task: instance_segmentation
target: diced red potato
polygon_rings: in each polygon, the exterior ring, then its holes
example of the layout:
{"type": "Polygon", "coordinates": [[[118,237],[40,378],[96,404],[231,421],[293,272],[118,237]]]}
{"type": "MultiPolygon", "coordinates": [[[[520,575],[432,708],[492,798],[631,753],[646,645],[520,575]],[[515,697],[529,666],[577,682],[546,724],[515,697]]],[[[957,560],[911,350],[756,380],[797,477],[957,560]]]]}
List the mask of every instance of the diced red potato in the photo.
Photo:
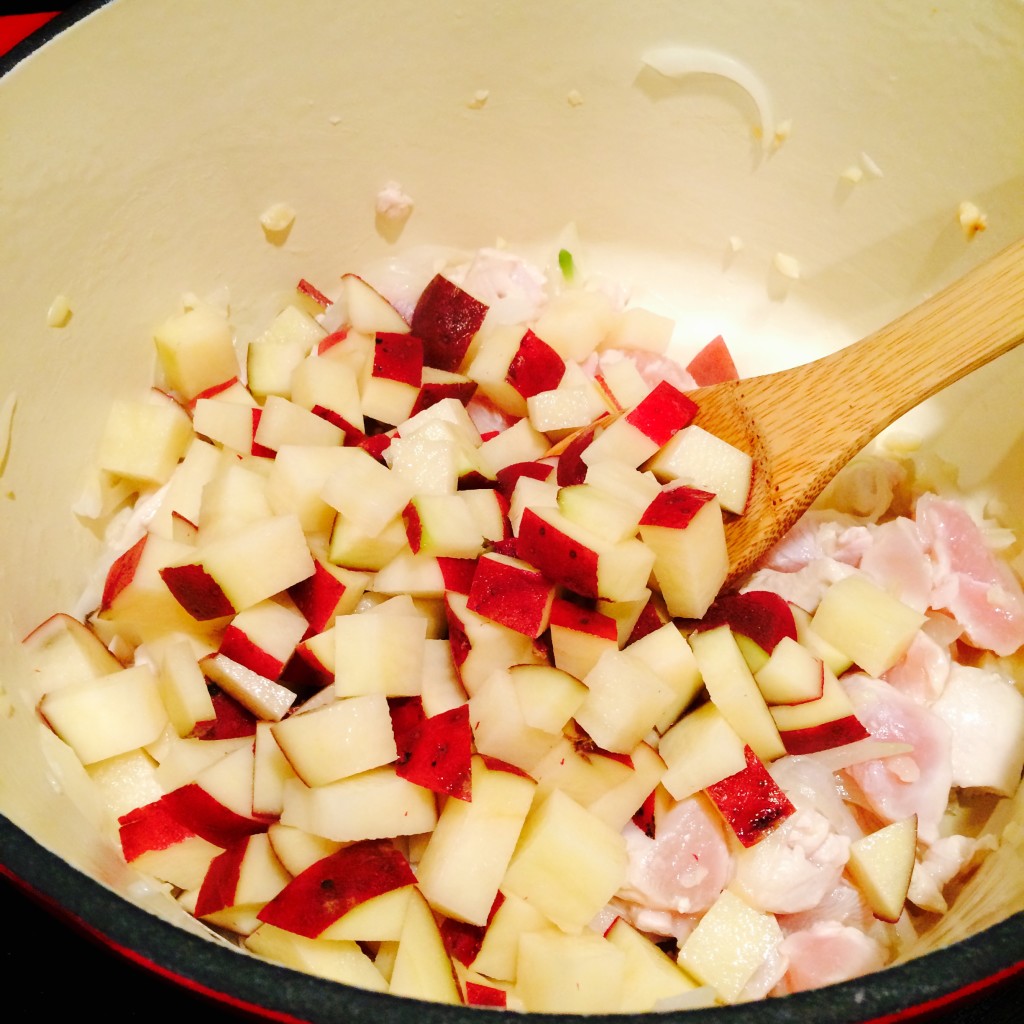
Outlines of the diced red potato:
{"type": "MultiPolygon", "coordinates": [[[[238,736],[243,746],[190,782],[120,818],[126,858],[193,892],[190,905],[272,957],[305,963],[315,934],[346,950],[341,979],[436,1001],[540,1010],[564,1005],[564,972],[599,954],[608,975],[578,999],[612,1012],[636,1007],[619,994],[631,950],[585,928],[618,915],[642,933],[672,938],[718,980],[697,949],[736,948],[735,923],[753,924],[765,947],[719,989],[732,1002],[855,978],[888,962],[890,934],[844,871],[851,843],[914,815],[925,858],[908,899],[941,911],[943,886],[968,867],[978,848],[939,837],[939,820],[956,785],[1010,794],[1024,765],[1024,700],[1004,678],[954,662],[956,639],[1008,655],[1024,642],[1024,592],[961,503],[924,494],[912,519],[889,511],[906,500],[907,475],[894,460],[861,459],[775,548],[742,592],[714,599],[725,576],[716,495],[663,480],[647,460],[692,419],[691,389],[738,376],[727,343],[715,337],[683,367],[663,354],[672,323],[588,288],[545,294],[544,277],[519,258],[495,249],[431,278],[419,297],[394,304],[360,277],[344,275],[338,307],[304,280],[297,299],[249,349],[250,389],[225,362],[229,339],[223,320],[166,324],[157,348],[190,416],[239,428],[205,447],[237,453],[189,490],[188,513],[158,507],[159,522],[182,520],[174,533],[138,527],[108,576],[100,614],[80,625],[90,645],[128,661],[168,633],[228,695],[211,686],[212,720],[196,723],[190,743],[238,736]],[[811,616],[833,585],[855,572],[927,619],[883,680],[846,672],[852,659],[814,639],[811,616]],[[679,713],[686,725],[727,716],[737,745],[728,768],[671,797],[668,771],[679,773],[679,713]],[[298,735],[328,743],[325,721],[354,719],[363,706],[374,708],[374,759],[322,772],[290,744],[298,735]],[[237,783],[257,727],[276,744],[281,813],[253,814],[251,788],[237,783]],[[821,671],[821,696],[753,680],[780,642],[805,645],[821,671]],[[566,429],[524,417],[528,399],[585,384],[592,418],[566,429]],[[674,508],[689,492],[716,525],[689,553],[709,579],[697,595],[673,575],[693,512],[674,508]],[[301,479],[267,467],[322,464],[310,448],[345,453],[344,472],[332,472],[288,519],[301,479]],[[248,848],[263,850],[264,911],[232,905],[248,848]],[[827,682],[846,699],[846,728],[783,729],[826,700],[827,682]],[[711,678],[707,631],[731,626],[732,663],[749,687],[711,678]],[[287,828],[312,854],[289,885],[266,829],[287,828]],[[682,689],[667,649],[706,665],[682,689]],[[597,668],[615,655],[634,683],[613,689],[597,668]],[[988,742],[950,740],[977,710],[988,742]],[[484,781],[521,793],[513,821],[505,797],[486,799],[484,781]],[[709,910],[726,932],[688,943],[709,910]],[[446,471],[438,476],[410,452],[422,441],[446,471]],[[535,937],[521,944],[528,977],[514,985],[519,928],[535,937]],[[291,545],[283,562],[265,539],[281,534],[291,545]],[[454,455],[451,406],[466,423],[454,455]],[[812,731],[814,742],[794,748],[793,735],[812,731]],[[632,520],[616,496],[639,501],[632,520]],[[379,949],[375,967],[355,939],[379,949]],[[488,337],[505,345],[483,356],[488,337]]],[[[45,630],[26,644],[45,663],[45,630]]],[[[146,745],[158,761],[169,738],[146,745]]]]}

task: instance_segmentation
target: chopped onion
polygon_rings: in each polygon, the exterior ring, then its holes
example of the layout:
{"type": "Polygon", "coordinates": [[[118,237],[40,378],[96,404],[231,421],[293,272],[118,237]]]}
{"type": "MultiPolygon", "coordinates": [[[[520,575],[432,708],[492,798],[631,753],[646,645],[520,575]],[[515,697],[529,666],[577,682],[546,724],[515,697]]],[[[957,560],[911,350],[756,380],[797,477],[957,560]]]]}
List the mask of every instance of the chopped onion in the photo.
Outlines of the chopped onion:
{"type": "Polygon", "coordinates": [[[910,744],[893,741],[883,741],[872,738],[867,738],[844,745],[801,756],[816,760],[834,772],[871,760],[910,753],[915,748],[910,744]]]}
{"type": "Polygon", "coordinates": [[[642,63],[665,77],[677,80],[695,74],[713,75],[733,82],[748,94],[757,108],[759,119],[758,128],[762,145],[767,148],[773,145],[776,139],[775,123],[770,95],[762,80],[746,65],[733,57],[705,49],[671,45],[657,48],[649,51],[642,56],[642,63]]]}

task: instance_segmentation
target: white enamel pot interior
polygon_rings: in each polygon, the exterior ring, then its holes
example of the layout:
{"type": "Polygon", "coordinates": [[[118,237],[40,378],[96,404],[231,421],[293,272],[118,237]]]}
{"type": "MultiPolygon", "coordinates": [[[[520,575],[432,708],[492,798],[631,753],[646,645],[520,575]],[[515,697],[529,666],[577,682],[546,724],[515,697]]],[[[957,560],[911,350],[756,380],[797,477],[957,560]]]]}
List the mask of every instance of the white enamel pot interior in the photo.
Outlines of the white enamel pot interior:
{"type": "MultiPolygon", "coordinates": [[[[152,379],[152,326],[177,308],[183,293],[208,294],[227,286],[238,336],[250,338],[300,277],[327,282],[415,245],[549,244],[571,226],[589,263],[619,277],[652,307],[676,316],[681,339],[726,335],[745,374],[797,363],[865,334],[1024,233],[1024,6],[1015,2],[744,3],[740,0],[565,0],[303,1],[215,4],[194,0],[119,0],[79,6],[52,24],[46,44],[18,50],[4,61],[0,92],[0,407],[12,412],[9,449],[0,450],[0,857],[4,870],[139,959],[253,1011],[305,1020],[469,1021],[479,1013],[370,995],[252,960],[212,937],[126,867],[77,766],[36,720],[19,648],[19,639],[48,614],[74,606],[99,545],[71,511],[112,397],[133,393],[152,379]],[[708,73],[668,79],[643,62],[666,45],[716,54],[746,71],[748,88],[708,73]],[[398,181],[414,200],[413,214],[397,234],[375,221],[374,196],[387,181],[398,181]],[[295,207],[295,223],[283,244],[268,243],[258,216],[276,201],[295,207]],[[968,241],[956,217],[962,201],[971,201],[987,216],[987,229],[968,241]],[[47,313],[57,296],[66,296],[72,315],[64,327],[47,326],[47,313]],[[798,262],[799,280],[782,276],[772,262],[779,252],[798,262]]],[[[1020,968],[1024,939],[1024,802],[1018,799],[1016,819],[955,910],[915,951],[928,954],[870,978],[759,1005],[668,1016],[679,1021],[863,1020],[908,1012],[1020,968]]],[[[948,390],[910,418],[910,426],[961,468],[963,484],[1005,500],[1018,525],[1024,520],[1024,352],[1016,352],[948,390]]]]}

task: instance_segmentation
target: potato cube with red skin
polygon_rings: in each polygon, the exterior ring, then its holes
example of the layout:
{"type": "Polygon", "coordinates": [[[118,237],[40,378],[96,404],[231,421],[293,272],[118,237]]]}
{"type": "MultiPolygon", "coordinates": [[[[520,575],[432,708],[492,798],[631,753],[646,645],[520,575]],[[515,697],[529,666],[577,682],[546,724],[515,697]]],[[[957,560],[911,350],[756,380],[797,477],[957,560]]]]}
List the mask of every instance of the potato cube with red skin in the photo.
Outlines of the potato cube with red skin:
{"type": "Polygon", "coordinates": [[[517,538],[517,555],[536,567],[553,582],[561,585],[584,597],[626,600],[640,596],[645,590],[655,559],[654,552],[634,538],[613,543],[570,521],[554,508],[527,508],[522,512],[517,538]]]}
{"type": "Polygon", "coordinates": [[[745,749],[746,767],[740,771],[708,786],[705,791],[744,848],[753,846],[785,819],[795,812],[795,807],[769,773],[760,759],[748,745],[745,749]]]}
{"type": "Polygon", "coordinates": [[[473,338],[482,325],[488,307],[443,275],[438,274],[428,284],[418,299],[411,318],[410,329],[423,340],[424,361],[426,365],[452,372],[458,372],[473,338]]]}
{"type": "Polygon", "coordinates": [[[387,839],[357,841],[318,861],[297,876],[259,912],[260,920],[291,932],[311,938],[319,936],[347,913],[369,899],[415,883],[416,879],[404,855],[387,839]]]}
{"type": "Polygon", "coordinates": [[[704,346],[686,366],[686,370],[693,378],[698,387],[702,387],[739,379],[739,374],[732,356],[722,336],[718,335],[704,346]]]}
{"type": "Polygon", "coordinates": [[[674,617],[702,618],[728,577],[729,560],[721,511],[717,498],[708,492],[684,486],[665,488],[650,504],[640,520],[640,539],[654,554],[654,574],[670,614],[674,617]]]}
{"type": "Polygon", "coordinates": [[[413,334],[392,332],[377,334],[369,379],[363,381],[360,393],[362,414],[383,423],[394,426],[408,419],[417,403],[422,382],[424,356],[422,340],[413,334]]]}
{"type": "Polygon", "coordinates": [[[692,422],[697,412],[697,406],[692,400],[667,381],[661,381],[634,407],[608,425],[581,454],[581,458],[588,466],[607,459],[614,459],[635,467],[650,459],[677,433],[692,422]]]}
{"type": "Polygon", "coordinates": [[[462,704],[430,716],[424,713],[422,700],[419,696],[391,699],[391,719],[397,750],[396,775],[434,792],[466,801],[472,800],[471,773],[472,739],[468,704],[462,704]]]}
{"type": "Polygon", "coordinates": [[[555,666],[580,679],[584,677],[604,652],[618,647],[618,626],[615,619],[589,607],[557,597],[552,605],[549,622],[552,651],[555,666]]]}
{"type": "Polygon", "coordinates": [[[536,787],[531,779],[498,766],[478,755],[472,760],[472,801],[448,800],[423,852],[417,871],[421,889],[434,908],[448,916],[472,925],[483,926],[488,922],[508,865],[531,805],[536,787]]]}
{"type": "Polygon", "coordinates": [[[542,573],[523,560],[489,552],[478,560],[468,598],[468,609],[529,637],[538,638],[547,628],[552,604],[555,594],[555,587],[542,573]]]}

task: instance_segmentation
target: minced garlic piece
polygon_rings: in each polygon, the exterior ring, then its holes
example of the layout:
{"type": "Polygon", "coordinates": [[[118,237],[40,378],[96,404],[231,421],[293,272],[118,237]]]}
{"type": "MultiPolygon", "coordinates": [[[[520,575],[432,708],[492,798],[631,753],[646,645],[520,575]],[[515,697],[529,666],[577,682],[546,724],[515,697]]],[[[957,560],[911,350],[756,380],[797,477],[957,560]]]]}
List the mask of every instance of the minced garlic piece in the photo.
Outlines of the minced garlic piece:
{"type": "Polygon", "coordinates": [[[772,264],[776,271],[784,277],[793,280],[798,280],[800,277],[800,266],[798,261],[790,255],[778,251],[773,258],[772,264]]]}
{"type": "Polygon", "coordinates": [[[855,164],[850,166],[840,173],[840,178],[845,181],[855,184],[863,180],[864,172],[861,166],[855,164]]]}
{"type": "Polygon", "coordinates": [[[583,102],[583,98],[580,92],[575,89],[571,89],[567,95],[567,100],[570,106],[576,107],[581,105],[583,102]]]}
{"type": "Polygon", "coordinates": [[[47,312],[46,319],[47,326],[57,328],[64,327],[70,320],[72,312],[69,301],[65,295],[58,295],[52,302],[47,312]]]}
{"type": "Polygon", "coordinates": [[[862,152],[860,156],[861,165],[865,173],[874,178],[879,178],[883,177],[883,172],[879,166],[866,152],[862,152]]]}
{"type": "Polygon", "coordinates": [[[973,202],[966,200],[960,203],[957,211],[958,221],[965,236],[969,241],[978,233],[987,228],[987,216],[973,202]]]}
{"type": "Polygon", "coordinates": [[[287,231],[293,224],[297,213],[293,207],[285,203],[275,203],[268,207],[259,218],[264,231],[268,236],[281,234],[287,231]]]}
{"type": "Polygon", "coordinates": [[[777,149],[791,136],[792,128],[792,122],[790,118],[779,122],[775,130],[772,142],[774,147],[777,149]]]}
{"type": "Polygon", "coordinates": [[[467,105],[471,109],[480,109],[484,107],[489,98],[489,90],[484,89],[480,89],[475,92],[467,105]]]}
{"type": "Polygon", "coordinates": [[[406,219],[411,213],[414,205],[412,199],[397,182],[390,181],[377,194],[375,208],[378,215],[388,220],[399,221],[406,219]]]}

